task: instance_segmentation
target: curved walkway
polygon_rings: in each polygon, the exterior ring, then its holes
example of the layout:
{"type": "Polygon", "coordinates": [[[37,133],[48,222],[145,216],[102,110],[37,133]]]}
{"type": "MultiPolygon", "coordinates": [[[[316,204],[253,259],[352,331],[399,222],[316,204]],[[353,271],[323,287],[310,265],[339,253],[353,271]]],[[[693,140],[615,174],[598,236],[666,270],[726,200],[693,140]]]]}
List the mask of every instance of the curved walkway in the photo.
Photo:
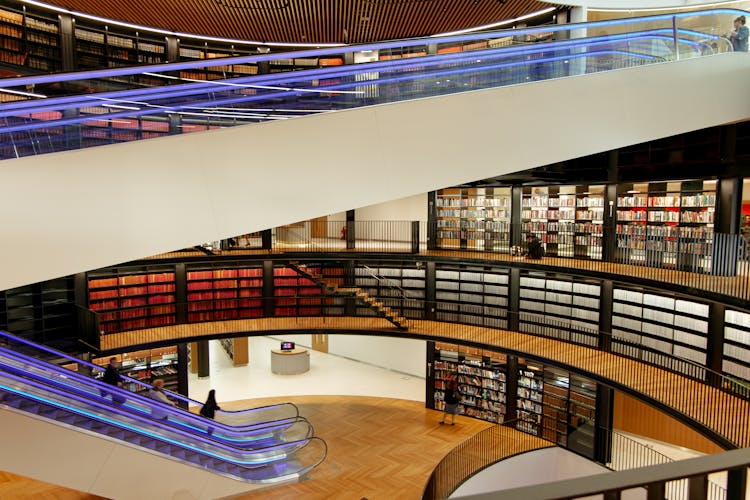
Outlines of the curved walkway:
{"type": "Polygon", "coordinates": [[[408,333],[400,332],[384,319],[353,317],[296,317],[292,318],[267,318],[175,325],[106,335],[102,337],[102,350],[111,350],[153,342],[163,342],[231,334],[245,335],[273,331],[308,331],[313,330],[326,332],[345,331],[352,333],[364,331],[387,335],[450,341],[456,343],[483,346],[488,348],[531,357],[563,366],[575,367],[575,371],[618,387],[627,388],[664,405],[711,429],[738,447],[750,447],[750,402],[730,395],[720,390],[671,372],[634,360],[596,349],[547,338],[485,327],[421,320],[410,320],[408,333]]]}

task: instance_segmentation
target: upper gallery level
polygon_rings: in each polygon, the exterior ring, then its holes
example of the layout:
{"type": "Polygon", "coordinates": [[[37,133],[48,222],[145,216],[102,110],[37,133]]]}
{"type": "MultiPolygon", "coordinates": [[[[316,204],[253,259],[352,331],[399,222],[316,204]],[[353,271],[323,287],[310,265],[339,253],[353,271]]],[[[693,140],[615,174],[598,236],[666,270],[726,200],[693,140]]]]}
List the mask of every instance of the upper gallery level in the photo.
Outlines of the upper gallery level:
{"type": "MultiPolygon", "coordinates": [[[[7,125],[0,132],[7,156],[32,155],[3,161],[0,178],[4,185],[12,187],[5,200],[13,215],[3,220],[3,231],[14,244],[3,247],[3,289],[264,229],[590,154],[635,143],[744,119],[750,115],[743,85],[747,54],[731,52],[728,40],[712,33],[729,22],[739,11],[717,10],[702,14],[686,14],[469,35],[345,48],[354,57],[368,50],[416,47],[425,55],[389,60],[221,80],[197,80],[183,73],[216,64],[206,61],[117,68],[81,73],[12,78],[19,101],[6,103],[2,109],[7,125]],[[709,88],[721,88],[723,92],[701,100],[709,88]],[[184,135],[194,128],[208,133],[184,135]],[[462,50],[442,51],[448,44],[462,50]]],[[[222,67],[276,60],[279,54],[222,59],[222,67]]],[[[319,55],[342,50],[331,48],[314,51],[319,55]]]]}

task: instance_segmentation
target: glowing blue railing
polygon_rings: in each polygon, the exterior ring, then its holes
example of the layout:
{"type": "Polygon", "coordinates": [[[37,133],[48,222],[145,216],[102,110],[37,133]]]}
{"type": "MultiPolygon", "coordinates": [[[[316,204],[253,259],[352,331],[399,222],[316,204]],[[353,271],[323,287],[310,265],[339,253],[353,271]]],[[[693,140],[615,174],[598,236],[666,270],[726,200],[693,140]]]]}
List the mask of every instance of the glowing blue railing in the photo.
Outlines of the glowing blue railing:
{"type": "Polygon", "coordinates": [[[730,9],[715,9],[705,11],[454,36],[403,40],[382,43],[165,64],[2,79],[0,87],[21,100],[0,105],[0,158],[10,158],[273,120],[283,120],[298,116],[481,89],[533,82],[730,52],[733,46],[724,34],[741,11],[730,9]],[[417,52],[424,55],[364,63],[208,81],[191,78],[186,72],[197,69],[367,51],[373,54],[396,50],[417,52]]]}

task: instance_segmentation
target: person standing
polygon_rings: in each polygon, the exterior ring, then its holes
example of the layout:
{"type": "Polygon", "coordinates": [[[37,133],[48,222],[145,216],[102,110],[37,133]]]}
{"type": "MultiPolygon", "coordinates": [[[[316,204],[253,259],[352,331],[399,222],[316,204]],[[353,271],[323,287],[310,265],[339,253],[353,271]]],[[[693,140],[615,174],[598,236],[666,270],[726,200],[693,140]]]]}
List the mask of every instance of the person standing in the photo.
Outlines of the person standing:
{"type": "MultiPolygon", "coordinates": [[[[208,394],[208,396],[204,404],[200,409],[199,414],[204,417],[211,419],[214,419],[216,410],[220,410],[221,409],[217,403],[215,397],[215,390],[211,389],[208,394]]],[[[212,427],[208,427],[207,430],[208,435],[212,435],[214,428],[212,427]]]]}
{"type": "MultiPolygon", "coordinates": [[[[106,366],[102,381],[110,385],[117,387],[122,387],[123,378],[119,371],[119,364],[116,357],[111,357],[107,366],[106,366]]],[[[110,393],[114,404],[123,404],[126,400],[118,394],[112,393],[102,388],[100,391],[101,396],[105,397],[110,393]]]]}
{"type": "Polygon", "coordinates": [[[532,259],[540,259],[544,256],[545,252],[543,247],[538,237],[531,233],[529,233],[526,238],[527,240],[527,250],[526,254],[527,258],[532,259]]]}
{"type": "MultiPolygon", "coordinates": [[[[155,379],[152,383],[152,387],[148,393],[148,397],[154,400],[175,407],[175,403],[170,400],[165,393],[163,388],[164,386],[164,379],[155,379]]],[[[168,416],[168,412],[158,404],[151,407],[151,415],[154,419],[163,420],[167,420],[168,416]]]]}
{"type": "Polygon", "coordinates": [[[447,387],[445,390],[445,398],[444,396],[445,408],[440,424],[445,424],[446,415],[451,415],[451,421],[450,425],[455,425],[455,416],[458,411],[458,407],[460,402],[460,393],[457,380],[454,377],[447,381],[447,387]]]}
{"type": "Polygon", "coordinates": [[[750,35],[750,29],[746,25],[746,20],[745,15],[737,17],[734,21],[734,31],[730,34],[730,38],[734,51],[748,51],[748,39],[750,35]]]}

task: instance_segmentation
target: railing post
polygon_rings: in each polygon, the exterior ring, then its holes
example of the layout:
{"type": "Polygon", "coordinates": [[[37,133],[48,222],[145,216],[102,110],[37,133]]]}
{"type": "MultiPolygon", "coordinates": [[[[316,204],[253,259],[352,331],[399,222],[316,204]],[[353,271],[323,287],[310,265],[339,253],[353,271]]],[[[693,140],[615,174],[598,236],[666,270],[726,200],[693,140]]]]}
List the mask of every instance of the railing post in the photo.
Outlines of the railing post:
{"type": "Polygon", "coordinates": [[[647,485],[647,500],[664,500],[666,497],[665,492],[666,494],[665,482],[659,482],[647,485]]]}
{"type": "Polygon", "coordinates": [[[675,61],[680,59],[679,50],[679,43],[677,27],[677,17],[673,15],[672,20],[672,27],[673,41],[675,57],[675,61]]]}
{"type": "Polygon", "coordinates": [[[355,247],[356,236],[355,221],[355,210],[348,210],[346,213],[346,249],[354,249],[355,247]]]}
{"type": "Polygon", "coordinates": [[[743,500],[746,498],[747,478],[747,468],[743,467],[742,468],[729,470],[727,477],[727,495],[726,500],[743,500]]]}
{"type": "Polygon", "coordinates": [[[411,221],[411,253],[419,253],[420,243],[420,221],[411,221]]]}
{"type": "Polygon", "coordinates": [[[688,500],[704,500],[707,498],[708,486],[708,480],[706,474],[703,475],[695,476],[688,478],[688,500]]]}

